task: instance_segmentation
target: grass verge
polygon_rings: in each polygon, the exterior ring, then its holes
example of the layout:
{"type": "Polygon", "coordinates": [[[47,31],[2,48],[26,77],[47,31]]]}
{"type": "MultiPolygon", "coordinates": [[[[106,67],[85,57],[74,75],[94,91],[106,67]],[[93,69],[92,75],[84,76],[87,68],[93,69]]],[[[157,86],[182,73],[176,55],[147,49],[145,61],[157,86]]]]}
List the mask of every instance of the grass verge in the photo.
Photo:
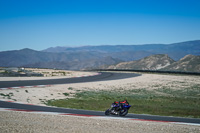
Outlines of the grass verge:
{"type": "Polygon", "coordinates": [[[171,116],[178,116],[185,117],[200,118],[200,90],[199,85],[195,85],[188,88],[183,89],[179,90],[174,90],[167,87],[163,87],[155,90],[139,89],[119,91],[87,91],[77,92],[74,98],[57,100],[49,100],[46,104],[48,105],[60,107],[72,108],[90,110],[94,110],[105,111],[108,107],[109,109],[111,102],[127,99],[128,101],[132,106],[129,111],[129,113],[146,114],[158,115],[171,116]]]}

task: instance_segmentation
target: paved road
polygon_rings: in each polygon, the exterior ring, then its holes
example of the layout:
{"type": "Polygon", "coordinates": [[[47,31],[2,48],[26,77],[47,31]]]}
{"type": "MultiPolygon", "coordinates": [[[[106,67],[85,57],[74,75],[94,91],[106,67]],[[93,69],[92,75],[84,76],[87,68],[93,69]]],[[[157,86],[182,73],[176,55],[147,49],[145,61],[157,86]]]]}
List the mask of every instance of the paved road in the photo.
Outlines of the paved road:
{"type": "MultiPolygon", "coordinates": [[[[57,84],[78,83],[83,82],[91,82],[96,81],[111,80],[120,79],[133,77],[136,76],[140,76],[139,74],[127,73],[103,73],[100,75],[90,77],[74,78],[68,79],[70,78],[64,79],[45,80],[31,81],[6,81],[8,82],[2,81],[0,83],[0,88],[5,87],[27,86],[34,85],[38,85],[57,84]]],[[[105,112],[97,111],[93,111],[81,110],[71,109],[61,108],[49,107],[33,105],[29,105],[23,104],[0,101],[0,108],[24,109],[25,110],[38,111],[53,112],[66,113],[79,114],[86,115],[105,116],[104,113],[105,112]]],[[[200,124],[200,119],[185,118],[173,117],[157,116],[149,115],[129,114],[124,118],[142,119],[147,120],[166,121],[176,122],[193,123],[200,124]]]]}

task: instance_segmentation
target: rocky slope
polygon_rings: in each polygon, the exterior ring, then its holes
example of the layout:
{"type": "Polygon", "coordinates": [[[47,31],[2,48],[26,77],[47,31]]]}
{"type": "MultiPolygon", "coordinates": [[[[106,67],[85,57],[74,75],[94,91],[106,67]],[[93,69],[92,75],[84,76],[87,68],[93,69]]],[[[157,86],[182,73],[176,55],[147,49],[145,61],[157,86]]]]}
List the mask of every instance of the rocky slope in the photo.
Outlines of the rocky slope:
{"type": "Polygon", "coordinates": [[[173,59],[171,59],[168,55],[162,54],[158,54],[160,55],[155,55],[149,56],[139,60],[135,61],[127,62],[123,62],[116,65],[109,66],[108,69],[126,69],[143,70],[158,70],[162,68],[164,68],[170,65],[175,62],[173,59]]]}
{"type": "MultiPolygon", "coordinates": [[[[182,58],[178,61],[177,62],[172,59],[167,55],[161,54],[157,55],[155,55],[149,56],[139,60],[135,61],[127,62],[123,62],[116,65],[113,65],[106,67],[106,69],[126,69],[143,70],[154,70],[171,71],[175,71],[192,72],[200,72],[200,56],[188,55],[182,58]]],[[[103,68],[105,69],[105,67],[103,68]]]]}
{"type": "Polygon", "coordinates": [[[180,61],[175,62],[172,64],[160,70],[176,71],[180,71],[195,72],[200,72],[200,56],[188,55],[186,55],[186,56],[179,60],[180,61]]]}

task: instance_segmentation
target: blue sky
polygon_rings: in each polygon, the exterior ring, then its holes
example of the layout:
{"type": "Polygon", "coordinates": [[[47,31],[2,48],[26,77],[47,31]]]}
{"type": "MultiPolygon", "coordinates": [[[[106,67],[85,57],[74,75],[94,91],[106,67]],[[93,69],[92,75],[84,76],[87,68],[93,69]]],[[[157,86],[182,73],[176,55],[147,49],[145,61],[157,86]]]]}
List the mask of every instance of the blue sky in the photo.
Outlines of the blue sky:
{"type": "Polygon", "coordinates": [[[72,46],[95,45],[118,45],[145,44],[160,43],[165,44],[193,40],[200,40],[200,0],[0,0],[0,51],[12,50],[16,50],[24,48],[29,48],[37,50],[42,50],[50,47],[61,46],[72,46]]]}

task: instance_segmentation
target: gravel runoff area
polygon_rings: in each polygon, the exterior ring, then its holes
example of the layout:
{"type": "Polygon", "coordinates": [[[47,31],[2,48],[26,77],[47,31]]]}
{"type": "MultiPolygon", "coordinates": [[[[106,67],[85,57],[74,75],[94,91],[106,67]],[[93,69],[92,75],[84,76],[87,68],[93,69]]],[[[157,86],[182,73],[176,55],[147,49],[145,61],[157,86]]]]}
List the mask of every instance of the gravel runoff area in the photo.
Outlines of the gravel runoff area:
{"type": "Polygon", "coordinates": [[[28,80],[37,80],[50,79],[69,78],[76,77],[87,76],[96,74],[95,72],[91,72],[79,71],[74,71],[62,70],[46,69],[36,69],[26,68],[26,70],[30,70],[34,72],[39,73],[45,75],[42,77],[0,77],[0,81],[13,81],[28,80]]]}
{"type": "Polygon", "coordinates": [[[81,117],[71,116],[60,115],[44,114],[40,114],[16,112],[6,112],[2,111],[1,113],[0,111],[0,129],[1,133],[62,133],[73,132],[80,133],[78,132],[89,133],[103,133],[101,132],[108,133],[106,132],[113,133],[120,132],[127,133],[131,132],[138,133],[194,133],[199,133],[200,131],[200,126],[189,125],[173,124],[171,123],[142,121],[132,120],[118,119],[96,118],[81,117]]]}
{"type": "MultiPolygon", "coordinates": [[[[149,132],[181,132],[200,132],[200,126],[188,125],[183,125],[170,123],[150,122],[131,120],[125,120],[94,118],[63,116],[53,115],[37,114],[17,112],[6,112],[0,111],[0,131],[3,132],[67,132],[134,132],[138,133],[149,132]]],[[[187,87],[196,84],[196,85],[200,83],[200,76],[174,75],[148,74],[142,74],[142,76],[135,77],[131,78],[118,80],[104,81],[86,83],[82,83],[59,85],[53,85],[49,87],[25,88],[6,90],[1,90],[0,92],[6,95],[10,94],[9,96],[5,96],[1,95],[0,99],[9,100],[14,100],[19,102],[23,102],[27,103],[44,105],[43,102],[47,100],[54,99],[70,98],[78,90],[117,90],[121,89],[128,90],[133,89],[146,88],[150,90],[159,88],[161,86],[169,86],[174,89],[179,89],[187,87]],[[69,96],[66,96],[62,93],[69,93],[69,96]]]]}

